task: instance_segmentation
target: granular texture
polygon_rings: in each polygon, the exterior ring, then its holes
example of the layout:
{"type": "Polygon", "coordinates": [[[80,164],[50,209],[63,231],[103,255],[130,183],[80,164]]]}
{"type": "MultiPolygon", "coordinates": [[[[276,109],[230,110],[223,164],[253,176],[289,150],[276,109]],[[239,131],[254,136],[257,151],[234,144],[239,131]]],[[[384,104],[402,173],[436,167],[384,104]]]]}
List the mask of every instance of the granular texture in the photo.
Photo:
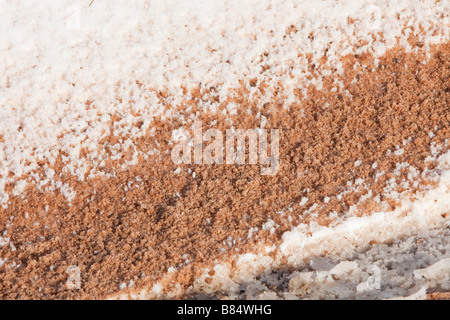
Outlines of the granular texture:
{"type": "Polygon", "coordinates": [[[258,275],[250,281],[243,281],[239,283],[239,289],[238,294],[225,290],[214,295],[206,295],[200,292],[187,297],[194,299],[243,299],[248,300],[267,299],[388,299],[409,298],[448,299],[448,291],[450,287],[448,271],[450,267],[450,223],[442,228],[431,230],[423,230],[416,234],[394,239],[390,242],[370,244],[361,247],[348,257],[344,258],[339,254],[329,254],[325,256],[313,256],[307,262],[293,270],[289,268],[273,269],[258,275]],[[378,277],[378,285],[367,285],[370,277],[374,280],[378,277]]]}
{"type": "MultiPolygon", "coordinates": [[[[427,157],[448,152],[450,114],[449,103],[450,44],[433,47],[430,59],[426,64],[423,56],[404,52],[398,48],[390,51],[380,58],[376,68],[370,55],[348,56],[344,62],[343,88],[337,91],[327,90],[335,80],[335,75],[325,79],[323,91],[310,87],[306,100],[298,91],[298,99],[287,108],[283,108],[275,91],[274,98],[260,109],[248,100],[249,92],[244,86],[235,97],[227,98],[239,106],[235,116],[204,112],[199,115],[205,129],[250,128],[260,127],[263,117],[267,128],[280,128],[280,169],[275,176],[260,176],[260,165],[174,165],[170,156],[172,131],[182,126],[187,128],[189,123],[173,120],[155,119],[151,126],[155,129],[134,140],[140,151],[150,155],[147,159],[139,156],[133,164],[122,167],[120,161],[133,159],[133,154],[126,155],[119,161],[114,161],[114,151],[108,148],[129,138],[125,136],[108,136],[102,143],[108,156],[100,170],[105,175],[80,181],[62,170],[65,154],[61,153],[53,164],[41,161],[41,169],[52,168],[63,182],[71,186],[76,193],[70,203],[61,191],[42,192],[34,185],[26,185],[26,196],[11,196],[9,207],[0,209],[0,230],[4,230],[0,252],[0,298],[5,299],[100,299],[126,289],[131,291],[154,284],[165,274],[172,272],[182,294],[192,283],[200,270],[240,253],[249,252],[259,243],[278,244],[282,234],[300,222],[327,225],[337,219],[344,219],[353,205],[357,216],[367,215],[376,210],[390,211],[398,205],[394,192],[408,191],[412,197],[422,189],[432,187],[435,182],[431,173],[436,164],[427,157]],[[68,269],[71,265],[80,268],[81,287],[74,290],[67,287],[68,269]],[[269,223],[274,226],[272,232],[263,226],[269,223]],[[152,155],[155,145],[161,151],[152,155]],[[359,61],[360,68],[349,68],[359,61]]],[[[200,107],[195,103],[201,95],[200,90],[177,111],[195,114],[200,107]]],[[[118,123],[123,115],[112,115],[111,125],[118,123]]],[[[13,190],[13,184],[6,186],[6,190],[13,190]]]]}

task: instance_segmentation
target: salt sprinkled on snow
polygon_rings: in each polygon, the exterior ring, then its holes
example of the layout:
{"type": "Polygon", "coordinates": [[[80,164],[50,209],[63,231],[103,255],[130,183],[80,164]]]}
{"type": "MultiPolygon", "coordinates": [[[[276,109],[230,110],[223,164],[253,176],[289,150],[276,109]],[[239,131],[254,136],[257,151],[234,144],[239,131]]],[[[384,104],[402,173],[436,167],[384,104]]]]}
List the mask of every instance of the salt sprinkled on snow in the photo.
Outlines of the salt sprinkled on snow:
{"type": "MultiPolygon", "coordinates": [[[[361,250],[372,240],[376,239],[380,243],[380,247],[374,246],[373,252],[367,257],[355,261],[373,263],[373,259],[379,260],[380,254],[385,254],[383,243],[394,239],[398,240],[399,251],[395,247],[393,252],[404,251],[404,255],[411,254],[411,244],[398,239],[410,236],[412,240],[416,241],[415,234],[431,230],[450,226],[450,222],[447,213],[450,206],[450,200],[448,196],[450,188],[450,151],[435,159],[438,163],[437,171],[440,176],[439,182],[435,189],[425,191],[415,200],[404,198],[401,206],[391,212],[377,212],[365,217],[349,217],[328,227],[320,226],[316,224],[300,224],[282,235],[283,242],[277,249],[275,258],[263,254],[245,253],[237,256],[234,268],[231,263],[224,263],[214,266],[215,275],[211,277],[209,273],[209,269],[205,269],[204,275],[195,280],[193,288],[206,293],[215,294],[217,290],[231,292],[238,292],[240,288],[239,283],[254,283],[256,275],[281,267],[286,267],[286,263],[295,268],[302,266],[306,258],[315,256],[319,257],[325,253],[339,256],[340,259],[350,259],[355,256],[355,250],[361,250]]],[[[432,253],[429,247],[425,250],[430,254],[434,254],[439,250],[438,257],[442,257],[435,263],[426,268],[414,270],[414,277],[418,279],[425,278],[432,284],[444,283],[448,286],[450,259],[446,257],[441,244],[439,249],[432,238],[429,245],[437,250],[432,253]]],[[[357,266],[354,261],[345,261],[333,267],[327,274],[333,275],[335,280],[353,272],[357,266]]],[[[156,284],[148,294],[144,290],[140,293],[143,298],[156,298],[161,296],[162,288],[161,284],[156,284]]],[[[401,282],[403,278],[396,274],[392,279],[401,282]]],[[[177,293],[165,292],[167,298],[177,293]]],[[[419,265],[424,262],[419,260],[413,263],[419,265]]],[[[406,265],[410,265],[411,261],[407,260],[406,265]]],[[[405,283],[405,289],[410,287],[405,283]]]]}
{"type": "MultiPolygon", "coordinates": [[[[312,84],[320,88],[322,77],[331,74],[331,67],[339,74],[344,72],[340,56],[368,52],[378,57],[399,42],[407,51],[413,51],[406,39],[411,35],[417,35],[426,51],[430,44],[448,41],[450,2],[397,0],[387,1],[363,0],[324,1],[238,0],[218,1],[204,0],[116,1],[96,0],[89,8],[86,1],[68,1],[17,0],[0,2],[0,177],[0,203],[5,207],[9,198],[4,186],[11,182],[15,184],[14,194],[22,193],[26,184],[19,177],[38,168],[38,160],[53,164],[59,152],[64,152],[65,171],[82,180],[89,174],[87,161],[97,167],[105,158],[98,150],[97,142],[109,134],[138,136],[143,134],[154,117],[160,115],[167,117],[176,115],[162,104],[178,106],[190,95],[193,88],[216,88],[214,95],[223,103],[243,81],[251,93],[251,99],[263,102],[271,99],[271,89],[283,82],[286,104],[293,101],[293,89],[303,89],[312,84]],[[264,95],[248,81],[255,78],[269,87],[264,95]],[[110,126],[113,113],[123,115],[120,125],[110,126]],[[313,75],[308,71],[307,54],[310,62],[320,66],[313,75]],[[139,131],[133,124],[137,121],[132,112],[145,122],[139,131]],[[166,92],[165,102],[156,94],[159,90],[166,92]],[[82,149],[87,150],[88,158],[83,160],[80,155],[82,149]],[[318,63],[325,53],[328,60],[324,63],[318,63]]],[[[54,184],[55,176],[47,169],[47,178],[34,175],[33,181],[42,188],[50,184],[51,188],[60,190],[70,198],[73,194],[68,186],[54,184]]],[[[227,111],[234,115],[236,108],[230,104],[227,111]]],[[[136,163],[137,154],[126,165],[136,163]]],[[[131,142],[123,152],[134,147],[131,142]]],[[[205,108],[216,108],[206,103],[205,108]]]]}

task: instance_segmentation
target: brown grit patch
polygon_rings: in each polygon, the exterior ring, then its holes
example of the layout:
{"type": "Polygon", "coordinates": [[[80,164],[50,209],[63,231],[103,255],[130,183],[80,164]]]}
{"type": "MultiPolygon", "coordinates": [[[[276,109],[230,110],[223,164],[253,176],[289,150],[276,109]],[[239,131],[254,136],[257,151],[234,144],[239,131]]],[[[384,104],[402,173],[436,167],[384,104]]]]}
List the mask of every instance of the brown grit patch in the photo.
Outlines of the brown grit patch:
{"type": "Polygon", "coordinates": [[[450,300],[450,292],[435,292],[431,293],[428,293],[427,296],[426,300],[450,300]]]}
{"type": "MultiPolygon", "coordinates": [[[[347,57],[343,89],[337,92],[309,90],[307,100],[300,99],[286,111],[276,99],[259,109],[246,101],[248,93],[244,88],[234,100],[241,108],[235,117],[206,113],[200,114],[204,130],[216,119],[215,129],[224,130],[232,126],[242,129],[260,127],[255,115],[258,111],[267,118],[266,128],[280,128],[280,169],[276,176],[260,176],[260,165],[174,165],[170,157],[170,138],[172,130],[182,125],[176,121],[155,121],[156,135],[149,134],[135,141],[144,153],[159,145],[161,153],[124,170],[111,160],[100,171],[117,174],[111,178],[100,177],[79,182],[69,175],[60,177],[75,189],[77,195],[70,206],[62,195],[56,192],[41,193],[30,185],[24,198],[13,196],[8,209],[0,209],[0,230],[7,230],[15,251],[9,246],[0,247],[0,257],[8,259],[0,268],[0,299],[99,299],[118,292],[121,284],[133,282],[133,290],[149,286],[166,274],[169,267],[175,267],[174,279],[181,285],[181,292],[190,286],[201,269],[240,253],[249,252],[260,242],[278,244],[282,234],[294,225],[315,219],[324,226],[344,214],[371,190],[374,195],[360,204],[360,216],[375,210],[392,210],[398,203],[383,191],[391,179],[397,183],[396,191],[408,191],[412,195],[434,182],[419,175],[414,181],[421,182],[417,188],[410,185],[399,186],[401,182],[408,179],[408,170],[403,169],[395,175],[396,163],[407,162],[421,173],[426,169],[433,169],[436,163],[424,161],[430,154],[431,142],[441,145],[450,137],[449,81],[450,69],[450,44],[434,48],[429,63],[423,64],[423,57],[405,53],[398,49],[391,51],[382,58],[375,72],[368,72],[373,62],[370,56],[347,57]],[[81,271],[81,289],[72,291],[66,286],[68,266],[77,265],[81,271]],[[272,234],[260,228],[270,218],[277,224],[276,231],[272,234]],[[355,192],[346,184],[363,178],[365,185],[355,192]],[[260,230],[252,238],[247,237],[250,229],[256,227],[260,230]],[[316,216],[304,212],[316,203],[316,216]],[[396,145],[404,148],[403,154],[387,154],[396,150],[396,145]],[[355,60],[368,67],[353,70],[355,60]],[[308,197],[308,203],[302,207],[299,203],[303,197],[308,197]],[[340,200],[336,197],[345,190],[351,190],[340,200]],[[363,161],[359,167],[354,165],[357,160],[363,161]],[[386,174],[375,178],[382,170],[386,174]],[[173,173],[180,166],[181,173],[173,173]],[[381,202],[374,200],[379,194],[381,202]],[[351,83],[356,76],[359,82],[351,83]],[[371,167],[376,161],[378,168],[371,167]]],[[[197,111],[198,93],[185,107],[197,111]]],[[[110,137],[101,144],[106,148],[123,137],[110,137]]],[[[62,165],[61,157],[54,166],[56,172],[61,172],[62,165]]],[[[331,76],[324,87],[330,89],[333,81],[331,76]]],[[[449,150],[446,144],[442,152],[449,150]]]]}

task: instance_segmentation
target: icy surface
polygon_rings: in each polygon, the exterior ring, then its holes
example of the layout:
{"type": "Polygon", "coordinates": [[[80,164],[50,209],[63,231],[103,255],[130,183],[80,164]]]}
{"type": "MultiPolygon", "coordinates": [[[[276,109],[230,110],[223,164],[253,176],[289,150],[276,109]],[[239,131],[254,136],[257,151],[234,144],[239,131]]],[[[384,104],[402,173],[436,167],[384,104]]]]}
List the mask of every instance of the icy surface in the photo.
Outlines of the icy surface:
{"type": "MultiPolygon", "coordinates": [[[[338,255],[328,255],[324,257],[315,257],[309,260],[306,264],[294,271],[273,270],[260,274],[250,282],[240,284],[237,292],[228,292],[230,298],[237,299],[388,299],[396,298],[424,299],[427,292],[440,291],[445,292],[450,291],[450,222],[443,228],[419,233],[415,235],[401,239],[397,239],[388,243],[369,245],[359,249],[349,259],[343,259],[338,255]]],[[[220,296],[199,294],[192,296],[196,298],[224,298],[227,294],[220,296]]]]}

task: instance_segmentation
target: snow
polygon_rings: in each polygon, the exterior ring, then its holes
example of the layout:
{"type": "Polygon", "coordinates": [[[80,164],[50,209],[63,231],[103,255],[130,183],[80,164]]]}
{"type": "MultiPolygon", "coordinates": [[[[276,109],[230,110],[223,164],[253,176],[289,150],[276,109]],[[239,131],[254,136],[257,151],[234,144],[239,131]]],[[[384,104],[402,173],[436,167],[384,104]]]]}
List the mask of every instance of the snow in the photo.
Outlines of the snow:
{"type": "MultiPolygon", "coordinates": [[[[286,106],[294,100],[294,88],[306,94],[305,88],[312,84],[321,89],[323,76],[343,74],[342,56],[370,52],[376,59],[398,43],[408,51],[422,50],[426,52],[432,44],[448,41],[450,34],[450,2],[429,0],[343,0],[305,1],[281,0],[154,0],[119,0],[113,1],[97,0],[89,7],[89,1],[49,0],[0,0],[0,146],[0,205],[7,207],[10,196],[23,195],[28,184],[33,183],[41,190],[59,190],[70,202],[76,195],[71,186],[58,180],[60,175],[51,168],[59,154],[63,153],[64,171],[82,180],[100,173],[96,171],[106,158],[98,143],[109,134],[128,137],[112,148],[116,160],[129,150],[133,150],[133,158],[123,164],[123,168],[137,163],[138,155],[133,139],[146,133],[153,118],[162,115],[165,119],[181,116],[174,111],[199,88],[202,96],[198,104],[211,112],[218,106],[208,101],[212,96],[225,103],[242,84],[251,92],[250,97],[260,105],[272,99],[273,89],[282,83],[286,106]],[[423,45],[422,49],[412,48],[406,40],[413,34],[423,45]],[[36,173],[40,161],[46,161],[44,177],[36,173]],[[5,191],[5,185],[14,183],[12,195],[5,191]],[[307,63],[314,63],[319,67],[311,74],[307,63]],[[264,93],[260,92],[257,86],[262,83],[268,85],[264,93]],[[121,115],[121,121],[111,123],[112,115],[121,115]],[[137,120],[144,122],[140,130],[135,127],[137,120]],[[87,158],[80,157],[83,149],[87,150],[87,158]],[[159,90],[165,92],[165,99],[158,96],[159,90]],[[28,173],[32,174],[26,181],[22,177],[28,173]],[[327,62],[319,63],[326,53],[327,62]],[[215,88],[214,92],[205,93],[211,87],[215,88]],[[256,86],[250,82],[257,78],[256,86]]],[[[393,212],[378,212],[369,217],[347,219],[329,227],[299,225],[283,235],[283,244],[269,255],[247,253],[237,259],[235,270],[226,264],[215,266],[217,276],[209,285],[200,278],[194,284],[209,290],[219,287],[238,287],[231,279],[249,279],[261,271],[281,265],[282,260],[294,266],[300,265],[305,257],[343,250],[343,256],[373,239],[383,241],[415,231],[441,225],[450,205],[450,152],[439,159],[441,164],[439,185],[413,202],[404,198],[402,207],[393,212]]],[[[437,281],[448,273],[448,258],[414,274],[437,281]]],[[[346,275],[356,266],[344,263],[332,271],[336,275],[346,275]]],[[[0,246],[15,248],[8,238],[0,237],[0,246]]],[[[227,104],[228,115],[237,114],[238,105],[227,104]]],[[[164,290],[158,283],[150,293],[159,296],[164,290]]],[[[336,77],[334,90],[342,85],[336,77]]],[[[309,198],[303,197],[300,204],[305,205],[309,198]]],[[[404,150],[399,148],[393,154],[400,155],[404,150]]],[[[261,128],[265,125],[265,118],[261,116],[261,128]]],[[[183,138],[180,132],[175,134],[176,138],[183,138]]],[[[268,222],[266,230],[274,227],[268,222]]],[[[363,163],[357,160],[356,167],[363,163]]]]}
{"type": "MultiPolygon", "coordinates": [[[[417,34],[426,51],[430,44],[445,41],[449,36],[449,2],[396,0],[391,1],[315,0],[298,1],[260,0],[236,1],[202,0],[116,1],[96,0],[90,7],[86,1],[17,0],[13,1],[0,0],[0,7],[0,184],[0,203],[6,207],[9,197],[4,185],[11,182],[17,185],[13,194],[24,192],[24,184],[20,177],[37,169],[39,159],[53,164],[58,153],[65,152],[65,170],[81,180],[99,173],[95,170],[103,160],[104,155],[98,148],[98,142],[109,134],[136,137],[144,133],[153,118],[159,115],[166,117],[177,116],[171,109],[190,97],[192,89],[216,87],[216,93],[205,94],[199,104],[210,110],[217,108],[206,100],[215,94],[222,103],[243,83],[252,92],[251,97],[262,104],[271,99],[271,89],[283,82],[286,102],[293,101],[293,89],[306,87],[311,84],[321,87],[321,78],[336,67],[338,75],[343,71],[340,56],[368,51],[378,57],[398,42],[411,51],[406,40],[409,34],[417,34]],[[326,51],[328,59],[314,74],[309,74],[306,56],[310,55],[311,62],[317,64],[326,51]],[[250,78],[269,85],[265,94],[250,85],[250,78]],[[123,115],[122,120],[111,127],[111,117],[115,114],[123,115]],[[141,131],[135,128],[136,117],[144,121],[141,131]],[[88,158],[82,158],[79,153],[84,147],[88,153],[88,158]],[[157,96],[158,91],[166,92],[165,100],[157,96]],[[94,165],[90,173],[87,163],[94,165]]],[[[53,188],[58,177],[47,178],[35,175],[29,182],[53,188]]],[[[227,108],[230,114],[236,114],[236,107],[231,105],[227,108]]],[[[131,142],[123,152],[134,146],[131,142]]]]}
{"type": "MultiPolygon", "coordinates": [[[[449,214],[450,200],[450,151],[435,159],[439,164],[436,169],[439,176],[436,187],[419,194],[415,200],[404,198],[400,206],[392,212],[377,212],[365,217],[349,217],[336,221],[327,227],[312,223],[308,225],[301,224],[284,233],[280,245],[267,253],[265,249],[268,244],[260,243],[261,251],[255,246],[253,253],[243,253],[231,261],[218,264],[213,268],[215,274],[211,278],[209,269],[205,269],[202,276],[198,277],[191,288],[192,292],[214,295],[218,292],[227,292],[231,298],[236,298],[242,284],[253,284],[258,282],[255,277],[273,272],[278,269],[297,268],[304,268],[305,260],[326,255],[327,258],[339,261],[328,270],[311,265],[311,271],[306,271],[300,275],[297,296],[291,292],[284,294],[284,298],[294,298],[309,293],[314,298],[356,298],[355,293],[362,298],[394,298],[407,293],[411,299],[423,298],[426,288],[440,287],[444,290],[450,290],[449,281],[450,261],[448,257],[450,250],[449,236],[450,218],[449,214]],[[367,268],[375,266],[383,271],[384,288],[374,290],[367,286],[367,268]],[[341,278],[346,280],[351,286],[336,286],[341,278]],[[398,264],[399,270],[394,270],[389,266],[393,263],[398,264]],[[312,285],[310,293],[301,288],[308,288],[308,284],[312,285]],[[370,242],[375,240],[377,244],[367,247],[370,242]],[[423,237],[423,244],[416,241],[423,237]],[[436,262],[427,266],[432,260],[436,262]]],[[[160,296],[156,291],[147,292],[144,288],[140,293],[140,298],[156,298],[160,296]]],[[[165,297],[177,296],[175,292],[166,291],[165,297]]],[[[252,288],[246,297],[253,298],[252,288]]],[[[164,281],[170,283],[170,276],[165,276],[164,281]]],[[[275,273],[278,281],[284,281],[275,273]]]]}

